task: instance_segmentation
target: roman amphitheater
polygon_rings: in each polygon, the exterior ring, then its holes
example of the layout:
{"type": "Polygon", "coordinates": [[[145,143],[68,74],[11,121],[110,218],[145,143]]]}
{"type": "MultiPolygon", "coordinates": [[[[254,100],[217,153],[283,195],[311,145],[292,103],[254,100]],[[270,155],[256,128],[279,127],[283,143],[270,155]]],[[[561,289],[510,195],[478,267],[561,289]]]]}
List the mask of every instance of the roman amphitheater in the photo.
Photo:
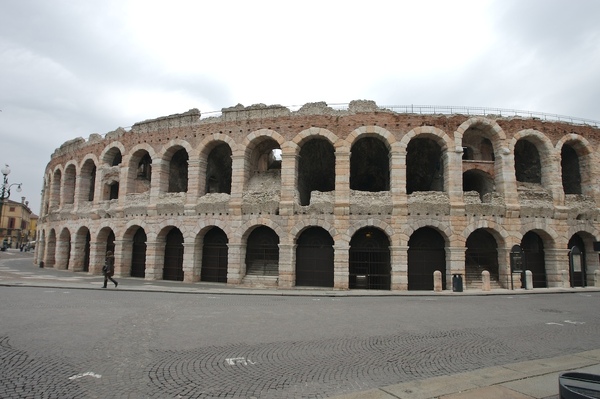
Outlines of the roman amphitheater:
{"type": "Polygon", "coordinates": [[[240,105],[204,115],[197,110],[136,123],[132,127],[70,140],[54,151],[45,171],[35,262],[46,267],[100,275],[106,250],[115,251],[116,275],[151,280],[172,280],[282,289],[305,287],[317,289],[450,290],[459,278],[466,290],[567,287],[599,285],[599,223],[600,129],[597,122],[479,109],[440,107],[380,107],[372,101],[360,100],[341,106],[313,102],[298,108],[259,104],[247,107],[240,105]]]}

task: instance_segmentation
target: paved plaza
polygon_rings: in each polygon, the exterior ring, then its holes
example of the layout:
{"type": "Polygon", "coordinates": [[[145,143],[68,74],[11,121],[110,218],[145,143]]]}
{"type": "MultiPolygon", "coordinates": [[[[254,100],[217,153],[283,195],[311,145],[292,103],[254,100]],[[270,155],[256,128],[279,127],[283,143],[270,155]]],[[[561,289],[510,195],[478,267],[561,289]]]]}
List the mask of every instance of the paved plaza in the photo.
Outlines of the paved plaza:
{"type": "Polygon", "coordinates": [[[557,372],[576,369],[600,373],[600,291],[592,288],[569,290],[506,291],[491,293],[429,293],[303,290],[250,290],[218,284],[153,281],[117,277],[119,287],[102,289],[102,276],[34,267],[30,253],[0,253],[0,397],[5,398],[428,398],[440,397],[459,398],[507,397],[512,398],[558,398],[557,372]],[[524,394],[536,384],[541,384],[535,393],[524,394]]]}

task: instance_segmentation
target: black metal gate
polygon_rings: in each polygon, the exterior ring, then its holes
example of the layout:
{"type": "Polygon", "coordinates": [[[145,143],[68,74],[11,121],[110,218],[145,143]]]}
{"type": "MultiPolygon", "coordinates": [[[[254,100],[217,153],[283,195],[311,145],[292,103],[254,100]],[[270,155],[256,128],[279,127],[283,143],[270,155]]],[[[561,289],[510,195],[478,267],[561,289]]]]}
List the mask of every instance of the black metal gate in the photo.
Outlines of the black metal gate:
{"type": "Polygon", "coordinates": [[[386,235],[382,231],[372,228],[364,228],[355,233],[350,243],[349,260],[349,289],[370,289],[389,290],[391,287],[391,269],[389,247],[389,241],[386,235]]]}
{"type": "Polygon", "coordinates": [[[253,231],[248,238],[246,252],[246,257],[247,275],[278,276],[279,272],[278,266],[279,264],[279,238],[273,230],[265,226],[260,226],[253,231]]]}
{"type": "Polygon", "coordinates": [[[334,259],[333,240],[328,232],[321,228],[310,228],[303,232],[297,241],[296,256],[296,286],[334,287],[334,259]]]}
{"type": "Polygon", "coordinates": [[[535,233],[530,231],[531,232],[526,233],[522,240],[521,244],[524,254],[524,270],[528,270],[531,271],[533,280],[533,288],[547,288],[547,280],[545,266],[545,258],[543,242],[540,236],[535,233]]]}
{"type": "Polygon", "coordinates": [[[435,230],[431,228],[421,228],[414,232],[409,241],[408,260],[408,290],[434,290],[434,271],[440,271],[442,275],[442,287],[446,288],[446,281],[445,244],[443,237],[435,230]]]}
{"type": "Polygon", "coordinates": [[[227,283],[228,256],[228,239],[226,235],[221,229],[215,227],[205,234],[202,255],[201,281],[227,283]]]}
{"type": "Polygon", "coordinates": [[[468,284],[475,281],[481,281],[481,275],[484,270],[489,272],[492,280],[499,281],[498,259],[497,244],[493,236],[488,232],[482,229],[478,229],[471,234],[468,238],[466,244],[465,264],[466,282],[468,284]]]}
{"type": "Polygon", "coordinates": [[[166,238],[166,242],[164,259],[163,280],[168,280],[183,281],[183,256],[184,252],[183,241],[183,236],[179,229],[173,228],[168,234],[166,238]]]}
{"type": "Polygon", "coordinates": [[[131,277],[138,277],[143,278],[145,277],[146,257],[146,245],[147,237],[143,228],[138,228],[134,236],[132,246],[132,252],[131,271],[130,273],[131,277]]]}

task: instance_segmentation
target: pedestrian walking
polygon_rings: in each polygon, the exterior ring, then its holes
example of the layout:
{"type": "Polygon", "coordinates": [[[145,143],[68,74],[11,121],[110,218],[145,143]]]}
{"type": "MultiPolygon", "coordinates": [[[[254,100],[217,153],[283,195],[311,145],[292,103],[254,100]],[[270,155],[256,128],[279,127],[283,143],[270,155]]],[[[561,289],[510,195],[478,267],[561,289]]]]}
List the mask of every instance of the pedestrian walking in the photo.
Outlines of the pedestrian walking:
{"type": "Polygon", "coordinates": [[[104,275],[104,283],[103,288],[107,288],[107,284],[108,280],[109,280],[114,283],[116,289],[117,285],[118,287],[118,282],[111,277],[114,275],[114,264],[115,258],[112,252],[113,251],[107,251],[105,261],[105,263],[102,270],[104,275]]]}

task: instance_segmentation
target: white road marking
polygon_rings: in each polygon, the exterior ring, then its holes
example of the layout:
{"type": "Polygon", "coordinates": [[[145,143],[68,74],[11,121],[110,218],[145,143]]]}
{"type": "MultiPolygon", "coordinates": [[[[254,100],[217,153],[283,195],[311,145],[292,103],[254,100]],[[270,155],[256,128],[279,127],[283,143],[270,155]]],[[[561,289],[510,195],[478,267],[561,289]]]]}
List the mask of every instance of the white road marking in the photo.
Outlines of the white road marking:
{"type": "Polygon", "coordinates": [[[67,379],[72,380],[73,380],[85,377],[86,376],[90,376],[96,378],[101,378],[101,375],[91,372],[86,372],[72,376],[67,379]]]}

